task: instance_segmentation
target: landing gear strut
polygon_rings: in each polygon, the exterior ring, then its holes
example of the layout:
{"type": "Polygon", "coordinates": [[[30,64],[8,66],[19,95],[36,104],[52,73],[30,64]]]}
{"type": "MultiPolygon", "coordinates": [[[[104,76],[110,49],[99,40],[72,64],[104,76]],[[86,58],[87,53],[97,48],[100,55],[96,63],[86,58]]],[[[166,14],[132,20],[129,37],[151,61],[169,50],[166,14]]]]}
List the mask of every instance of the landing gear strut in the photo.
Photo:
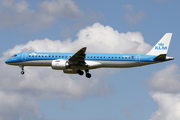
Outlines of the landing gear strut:
{"type": "Polygon", "coordinates": [[[24,71],[24,66],[18,66],[20,67],[22,71],[21,72],[22,76],[25,72],[24,71]]]}

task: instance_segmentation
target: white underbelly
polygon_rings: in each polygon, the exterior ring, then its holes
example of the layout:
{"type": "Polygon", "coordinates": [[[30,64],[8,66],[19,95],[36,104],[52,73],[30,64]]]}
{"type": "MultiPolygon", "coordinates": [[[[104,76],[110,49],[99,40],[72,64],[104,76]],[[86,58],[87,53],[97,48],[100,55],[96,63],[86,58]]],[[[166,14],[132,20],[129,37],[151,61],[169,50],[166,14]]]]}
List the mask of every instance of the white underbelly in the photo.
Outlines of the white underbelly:
{"type": "Polygon", "coordinates": [[[29,61],[19,62],[11,63],[11,65],[15,65],[20,66],[18,65],[27,66],[51,66],[52,60],[35,60],[33,61],[29,61]]]}
{"type": "Polygon", "coordinates": [[[134,67],[146,65],[154,63],[155,62],[144,62],[140,61],[142,62],[138,61],[100,61],[102,65],[102,67],[113,68],[123,68],[134,67]]]}

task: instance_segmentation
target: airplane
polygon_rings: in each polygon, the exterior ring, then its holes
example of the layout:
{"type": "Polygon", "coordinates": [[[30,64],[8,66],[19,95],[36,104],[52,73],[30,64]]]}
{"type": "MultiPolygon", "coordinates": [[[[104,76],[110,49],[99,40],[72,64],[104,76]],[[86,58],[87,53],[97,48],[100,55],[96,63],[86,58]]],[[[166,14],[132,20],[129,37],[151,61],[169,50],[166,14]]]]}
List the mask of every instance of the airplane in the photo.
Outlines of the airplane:
{"type": "Polygon", "coordinates": [[[85,53],[86,51],[86,47],[81,48],[78,52],[74,53],[56,53],[36,52],[26,52],[18,53],[14,55],[4,62],[9,65],[13,65],[21,67],[21,72],[22,76],[25,72],[24,71],[24,66],[45,66],[52,67],[52,69],[57,70],[63,70],[64,73],[69,74],[77,74],[82,75],[84,74],[84,70],[87,78],[91,78],[91,73],[90,75],[89,70],[93,69],[102,68],[125,68],[141,66],[158,63],[167,61],[175,59],[172,57],[166,57],[167,53],[171,39],[172,35],[172,33],[166,33],[159,41],[150,51],[149,53],[145,54],[119,54],[99,53],[85,53]]]}

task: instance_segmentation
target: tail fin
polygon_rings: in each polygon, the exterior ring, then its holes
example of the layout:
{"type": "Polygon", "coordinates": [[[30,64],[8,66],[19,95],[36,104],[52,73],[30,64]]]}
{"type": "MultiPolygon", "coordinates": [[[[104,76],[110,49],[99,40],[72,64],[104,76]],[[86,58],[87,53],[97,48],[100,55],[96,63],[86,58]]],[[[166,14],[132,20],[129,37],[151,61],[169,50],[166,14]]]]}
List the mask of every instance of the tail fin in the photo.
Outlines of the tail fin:
{"type": "Polygon", "coordinates": [[[153,47],[149,53],[146,54],[149,55],[156,55],[165,54],[166,55],[168,50],[172,35],[172,33],[166,33],[157,44],[153,47]]]}

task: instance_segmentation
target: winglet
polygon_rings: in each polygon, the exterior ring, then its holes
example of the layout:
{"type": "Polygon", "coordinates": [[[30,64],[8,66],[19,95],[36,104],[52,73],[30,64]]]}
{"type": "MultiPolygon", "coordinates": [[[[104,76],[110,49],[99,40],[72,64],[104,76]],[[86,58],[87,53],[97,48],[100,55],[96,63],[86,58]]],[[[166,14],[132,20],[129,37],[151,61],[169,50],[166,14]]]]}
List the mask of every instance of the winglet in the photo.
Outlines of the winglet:
{"type": "Polygon", "coordinates": [[[172,35],[172,33],[166,33],[161,39],[151,50],[147,55],[156,55],[165,54],[166,55],[168,50],[172,35]]]}

